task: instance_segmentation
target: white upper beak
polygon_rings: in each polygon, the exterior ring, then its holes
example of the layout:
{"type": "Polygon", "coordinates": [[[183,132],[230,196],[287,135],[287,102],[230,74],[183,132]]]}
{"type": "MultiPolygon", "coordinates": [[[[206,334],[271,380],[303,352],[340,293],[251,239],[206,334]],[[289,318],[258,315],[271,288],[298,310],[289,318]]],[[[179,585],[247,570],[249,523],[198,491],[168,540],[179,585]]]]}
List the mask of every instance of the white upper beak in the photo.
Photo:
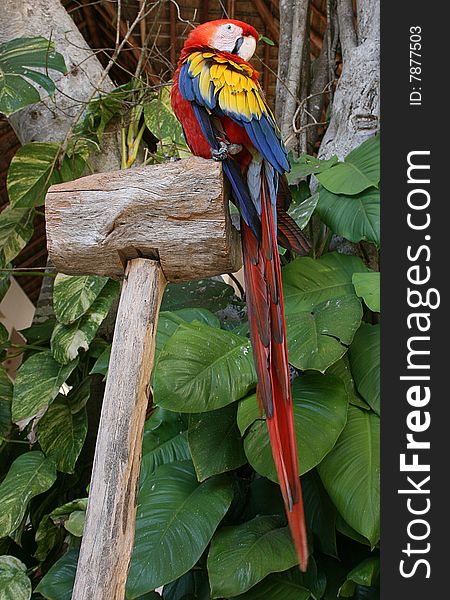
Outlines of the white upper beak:
{"type": "Polygon", "coordinates": [[[245,36],[237,54],[246,61],[249,61],[253,55],[256,49],[256,39],[252,36],[245,36]]]}

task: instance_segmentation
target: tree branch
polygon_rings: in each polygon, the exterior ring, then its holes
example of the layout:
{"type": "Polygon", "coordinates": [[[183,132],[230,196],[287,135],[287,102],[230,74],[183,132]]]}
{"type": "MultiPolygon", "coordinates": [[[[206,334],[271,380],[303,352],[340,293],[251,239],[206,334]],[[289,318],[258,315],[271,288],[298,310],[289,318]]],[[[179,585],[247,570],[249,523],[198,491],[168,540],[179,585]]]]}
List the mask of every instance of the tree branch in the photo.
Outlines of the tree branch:
{"type": "Polygon", "coordinates": [[[337,0],[337,10],[339,26],[341,44],[344,60],[346,59],[348,55],[357,45],[357,38],[354,23],[354,18],[352,0],[337,0]]]}

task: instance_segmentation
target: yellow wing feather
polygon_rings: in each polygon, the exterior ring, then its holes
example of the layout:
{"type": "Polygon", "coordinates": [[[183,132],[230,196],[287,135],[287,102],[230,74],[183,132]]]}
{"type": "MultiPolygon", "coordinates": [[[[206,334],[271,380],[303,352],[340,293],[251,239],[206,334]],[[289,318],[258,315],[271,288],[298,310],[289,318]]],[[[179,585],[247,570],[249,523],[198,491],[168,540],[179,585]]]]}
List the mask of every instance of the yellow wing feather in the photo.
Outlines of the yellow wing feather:
{"type": "Polygon", "coordinates": [[[250,65],[236,62],[211,52],[199,52],[191,53],[186,59],[191,77],[198,78],[200,92],[205,99],[210,97],[210,84],[213,83],[213,93],[217,96],[217,100],[220,107],[224,111],[244,116],[249,119],[254,118],[259,119],[265,114],[274,122],[273,115],[265,100],[264,95],[258,81],[253,79],[254,71],[250,65]]]}

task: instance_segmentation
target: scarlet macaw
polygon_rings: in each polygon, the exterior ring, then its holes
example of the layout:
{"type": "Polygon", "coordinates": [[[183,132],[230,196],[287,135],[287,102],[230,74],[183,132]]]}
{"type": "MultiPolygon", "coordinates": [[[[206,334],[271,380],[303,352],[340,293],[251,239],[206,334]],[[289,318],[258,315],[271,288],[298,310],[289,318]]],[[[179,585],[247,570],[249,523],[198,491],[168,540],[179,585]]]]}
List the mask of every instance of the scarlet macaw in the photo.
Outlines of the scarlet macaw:
{"type": "Polygon", "coordinates": [[[280,240],[301,253],[308,252],[308,244],[284,210],[283,196],[287,187],[283,178],[290,165],[275,119],[266,101],[258,80],[258,73],[248,62],[254,53],[259,36],[252,26],[238,20],[218,20],[202,24],[190,32],[182,50],[171,93],[172,107],[183,128],[187,142],[194,155],[222,161],[224,171],[231,184],[234,200],[240,212],[246,295],[250,332],[258,380],[257,395],[265,411],[272,451],[291,531],[302,571],[307,567],[308,551],[294,427],[281,281],[281,268],[277,245],[277,226],[280,240]]]}

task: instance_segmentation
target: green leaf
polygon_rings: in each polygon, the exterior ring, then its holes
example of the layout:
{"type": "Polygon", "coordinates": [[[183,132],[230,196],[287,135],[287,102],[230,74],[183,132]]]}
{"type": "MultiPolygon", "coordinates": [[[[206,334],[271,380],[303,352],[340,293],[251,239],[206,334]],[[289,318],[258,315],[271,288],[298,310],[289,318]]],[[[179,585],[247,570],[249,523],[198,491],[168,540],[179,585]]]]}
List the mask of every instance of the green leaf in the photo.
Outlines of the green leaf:
{"type": "Polygon", "coordinates": [[[248,339],[223,330],[199,324],[185,325],[180,326],[166,343],[159,357],[154,378],[154,393],[155,403],[170,410],[185,412],[202,412],[220,408],[244,396],[257,383],[250,343],[248,339]]]}
{"type": "Polygon", "coordinates": [[[269,574],[275,572],[284,571],[296,565],[298,561],[297,556],[288,527],[282,527],[282,521],[276,516],[258,516],[253,519],[240,525],[221,528],[213,537],[208,556],[208,570],[213,598],[236,596],[245,592],[269,574]]]}
{"type": "Polygon", "coordinates": [[[221,281],[213,279],[203,279],[201,280],[178,284],[169,283],[165,291],[161,307],[161,311],[174,311],[178,309],[191,308],[205,308],[214,312],[225,308],[232,300],[234,296],[234,289],[230,286],[221,281]]]}
{"type": "Polygon", "coordinates": [[[336,530],[343,535],[361,544],[367,545],[371,546],[369,540],[360,534],[350,527],[339,513],[337,513],[336,524],[336,530]]]}
{"type": "Polygon", "coordinates": [[[292,600],[309,600],[312,596],[310,590],[304,587],[301,582],[301,575],[298,569],[294,568],[285,572],[272,574],[243,594],[236,597],[232,600],[265,600],[269,599],[292,600]]]}
{"type": "Polygon", "coordinates": [[[73,414],[67,397],[60,395],[56,401],[52,403],[38,424],[38,439],[41,447],[46,456],[52,458],[56,464],[57,470],[67,473],[73,473],[77,459],[82,449],[86,437],[88,424],[86,410],[83,409],[73,414]]]}
{"type": "Polygon", "coordinates": [[[380,244],[380,194],[378,190],[371,188],[354,196],[338,195],[330,192],[323,187],[319,194],[319,200],[316,209],[322,220],[334,233],[343,237],[352,242],[358,242],[362,240],[374,243],[378,248],[380,244]]]}
{"type": "Polygon", "coordinates": [[[160,87],[159,97],[153,99],[144,106],[144,117],[147,128],[160,140],[170,139],[174,143],[184,146],[186,146],[186,142],[184,137],[182,128],[173,111],[171,106],[168,86],[160,87]]]}
{"type": "Polygon", "coordinates": [[[141,480],[141,486],[147,477],[151,476],[158,467],[163,464],[167,464],[176,461],[190,459],[190,455],[187,438],[186,427],[181,415],[157,407],[145,424],[144,429],[142,451],[141,480]]]}
{"type": "Polygon", "coordinates": [[[362,313],[361,301],[357,298],[352,282],[353,272],[364,272],[368,269],[358,257],[333,253],[316,260],[308,257],[299,257],[282,269],[289,360],[294,366],[302,370],[313,369],[323,372],[345,354],[361,321],[362,313]]]}
{"type": "Polygon", "coordinates": [[[12,407],[12,414],[14,422],[30,419],[36,415],[41,408],[50,403],[56,398],[62,385],[68,378],[77,365],[79,360],[73,361],[65,366],[58,364],[54,359],[50,351],[45,351],[34,354],[25,361],[17,371],[12,407]]]}
{"type": "Polygon", "coordinates": [[[71,600],[78,559],[79,549],[72,549],[62,556],[49,570],[40,582],[35,591],[39,593],[48,600],[71,600]]]}
{"type": "Polygon", "coordinates": [[[234,600],[261,600],[265,599],[296,600],[307,600],[310,598],[317,600],[321,600],[326,585],[326,581],[325,577],[317,572],[317,566],[313,557],[310,555],[309,560],[308,569],[306,573],[301,573],[297,566],[285,571],[276,573],[272,573],[259,583],[242,595],[237,596],[234,600]]]}
{"type": "Polygon", "coordinates": [[[334,155],[328,160],[321,160],[315,157],[302,153],[298,159],[291,159],[290,163],[291,165],[291,170],[287,175],[289,185],[294,185],[298,183],[300,179],[312,175],[317,175],[328,170],[339,161],[336,155],[334,155]]]}
{"type": "Polygon", "coordinates": [[[190,415],[188,435],[189,448],[191,453],[198,480],[203,481],[211,476],[235,469],[247,462],[239,430],[236,422],[237,406],[233,404],[214,411],[190,415]]]}
{"type": "Polygon", "coordinates": [[[295,221],[300,229],[304,229],[308,223],[316,208],[319,198],[319,193],[315,193],[310,197],[298,204],[294,201],[291,205],[288,211],[290,215],[295,221]]]}
{"type": "Polygon", "coordinates": [[[374,413],[366,411],[350,406],[347,424],[333,449],[324,459],[318,467],[318,471],[325,488],[338,510],[349,525],[375,545],[379,538],[380,517],[379,494],[379,474],[380,468],[379,445],[379,417],[374,413]],[[352,501],[349,502],[349,489],[352,494],[352,501]]]}
{"type": "MultiPolygon", "coordinates": [[[[11,431],[12,427],[11,410],[11,406],[13,394],[13,385],[3,365],[0,365],[0,437],[7,438],[11,431]]],[[[1,440],[0,445],[1,447],[1,440]]]]}
{"type": "Polygon", "coordinates": [[[313,470],[301,479],[303,500],[305,509],[305,515],[307,526],[307,530],[315,534],[315,542],[322,553],[332,556],[337,558],[338,554],[336,542],[336,510],[325,490],[316,470],[313,470]]]}
{"type": "Polygon", "coordinates": [[[61,364],[67,364],[76,358],[80,349],[86,351],[94,338],[99,327],[108,314],[113,302],[120,292],[120,287],[118,282],[111,279],[105,285],[86,312],[80,318],[68,325],[57,323],[53,332],[51,339],[51,347],[54,358],[61,364]]]}
{"type": "Polygon", "coordinates": [[[68,325],[74,322],[86,313],[92,305],[108,281],[108,278],[94,275],[80,276],[71,276],[59,273],[55,279],[53,300],[55,314],[57,319],[60,323],[68,325]]]}
{"type": "Polygon", "coordinates": [[[344,384],[347,394],[349,403],[369,411],[370,407],[357,392],[350,368],[348,353],[342,357],[342,358],[327,369],[326,374],[338,376],[344,384]]]}
{"type": "Polygon", "coordinates": [[[33,211],[28,209],[8,207],[0,213],[0,251],[1,249],[0,260],[4,264],[8,263],[16,257],[26,245],[33,235],[33,211]]]}
{"type": "Polygon", "coordinates": [[[374,312],[380,312],[380,272],[368,272],[366,273],[354,273],[352,280],[357,296],[363,299],[368,308],[374,312]]]}
{"type": "Polygon", "coordinates": [[[359,392],[364,399],[377,414],[380,414],[380,326],[363,323],[356,334],[349,351],[350,364],[357,388],[359,392]]]}
{"type": "Polygon", "coordinates": [[[324,188],[333,193],[338,194],[355,195],[373,186],[377,187],[380,180],[380,136],[374,136],[364,142],[347,155],[344,162],[337,163],[329,169],[317,175],[318,179],[324,188]]]}
{"type": "MultiPolygon", "coordinates": [[[[334,446],[345,425],[347,416],[347,397],[344,386],[340,380],[332,376],[309,373],[302,375],[293,381],[292,389],[295,429],[298,450],[300,475],[305,473],[321,462],[334,446]]],[[[259,415],[259,408],[255,402],[253,422],[244,439],[244,447],[248,460],[257,472],[273,481],[278,481],[272,455],[266,423],[259,415]]],[[[239,411],[243,410],[242,405],[253,400],[247,399],[239,404],[239,411]]]]}
{"type": "Polygon", "coordinates": [[[34,344],[41,345],[49,341],[55,325],[55,320],[51,318],[42,322],[34,324],[27,328],[20,330],[21,335],[23,335],[26,339],[29,344],[34,344]]]}
{"type": "Polygon", "coordinates": [[[70,533],[72,528],[81,536],[82,532],[82,523],[84,523],[84,516],[87,506],[87,498],[73,500],[56,508],[49,514],[44,516],[41,520],[38,527],[35,538],[37,545],[35,556],[39,561],[44,561],[49,553],[55,546],[61,542],[63,525],[70,533]],[[71,525],[67,526],[73,513],[77,513],[77,515],[72,521],[71,525]],[[81,533],[78,532],[81,525],[81,533]]]}
{"type": "Polygon", "coordinates": [[[377,585],[379,581],[380,571],[380,563],[379,558],[372,557],[365,560],[355,567],[347,576],[347,580],[354,581],[357,585],[372,586],[377,585]]]}
{"type": "Polygon", "coordinates": [[[89,374],[101,374],[106,378],[108,371],[111,352],[112,346],[108,345],[100,355],[94,364],[89,374]]]}
{"type": "Polygon", "coordinates": [[[135,545],[127,583],[127,597],[134,598],[176,579],[194,566],[204,551],[219,523],[229,508],[233,496],[232,487],[223,476],[212,478],[203,483],[199,484],[192,464],[186,460],[160,466],[151,477],[145,479],[139,494],[136,527],[135,545]]]}
{"type": "Polygon", "coordinates": [[[220,328],[220,323],[218,318],[208,310],[200,308],[187,308],[174,311],[161,311],[159,315],[156,339],[156,355],[157,357],[167,341],[173,334],[181,323],[197,321],[215,327],[220,328]]]}
{"type": "Polygon", "coordinates": [[[86,511],[73,511],[70,515],[68,519],[65,523],[65,527],[67,531],[76,537],[82,537],[85,523],[86,511]]]}
{"type": "Polygon", "coordinates": [[[50,185],[75,179],[81,175],[86,165],[85,161],[80,157],[76,155],[72,157],[66,156],[60,170],[56,169],[57,156],[60,147],[58,143],[42,142],[32,142],[19,148],[12,160],[7,177],[7,188],[11,206],[15,208],[30,208],[44,204],[45,196],[50,185]]]}
{"type": "Polygon", "coordinates": [[[202,570],[196,569],[188,572],[178,579],[164,586],[163,591],[163,600],[210,600],[209,580],[206,572],[202,570]]]}
{"type": "Polygon", "coordinates": [[[40,98],[39,92],[25,79],[30,79],[46,90],[49,95],[54,93],[55,87],[51,78],[45,73],[36,71],[30,67],[50,69],[65,73],[67,69],[62,54],[55,52],[55,44],[41,37],[32,38],[17,38],[0,45],[0,112],[8,116],[28,105],[38,102],[40,98]]]}
{"type": "Polygon", "coordinates": [[[13,556],[4,555],[0,557],[0,596],[1,600],[27,600],[31,599],[32,589],[31,581],[26,573],[27,567],[20,560],[13,556]]]}
{"type": "Polygon", "coordinates": [[[24,516],[29,502],[33,497],[46,491],[51,487],[56,479],[56,470],[53,462],[38,451],[31,451],[21,455],[14,461],[0,487],[0,504],[2,508],[0,516],[0,538],[10,535],[19,525],[24,516]]]}
{"type": "Polygon", "coordinates": [[[260,34],[259,37],[259,41],[261,41],[270,46],[274,46],[275,45],[274,41],[273,41],[269,38],[265,36],[260,34]]]}

